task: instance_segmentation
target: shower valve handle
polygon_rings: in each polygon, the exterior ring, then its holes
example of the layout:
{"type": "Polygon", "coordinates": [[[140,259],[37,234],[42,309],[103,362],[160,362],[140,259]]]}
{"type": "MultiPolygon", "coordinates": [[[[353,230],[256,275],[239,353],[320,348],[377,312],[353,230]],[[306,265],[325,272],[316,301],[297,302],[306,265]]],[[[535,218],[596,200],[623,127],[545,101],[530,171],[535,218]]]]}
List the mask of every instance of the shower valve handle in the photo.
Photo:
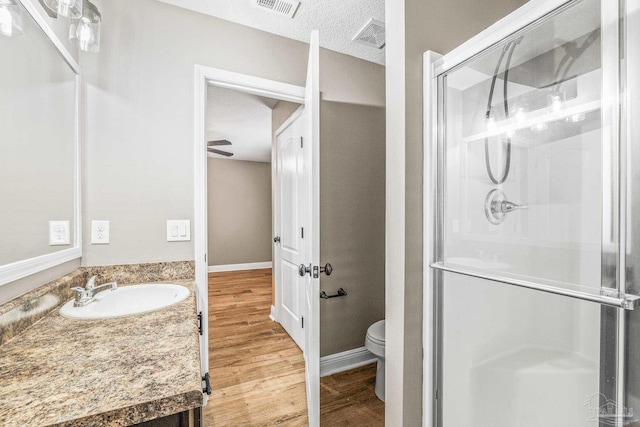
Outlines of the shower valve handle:
{"type": "Polygon", "coordinates": [[[528,209],[528,205],[526,204],[519,205],[509,201],[503,191],[496,189],[492,189],[487,195],[484,206],[485,214],[490,223],[494,225],[500,225],[505,219],[507,214],[516,210],[528,209]]]}
{"type": "Polygon", "coordinates": [[[523,209],[528,209],[528,205],[524,204],[522,205],[518,205],[512,202],[505,200],[501,201],[497,200],[493,202],[491,208],[493,213],[501,213],[505,214],[516,210],[523,209]]]}

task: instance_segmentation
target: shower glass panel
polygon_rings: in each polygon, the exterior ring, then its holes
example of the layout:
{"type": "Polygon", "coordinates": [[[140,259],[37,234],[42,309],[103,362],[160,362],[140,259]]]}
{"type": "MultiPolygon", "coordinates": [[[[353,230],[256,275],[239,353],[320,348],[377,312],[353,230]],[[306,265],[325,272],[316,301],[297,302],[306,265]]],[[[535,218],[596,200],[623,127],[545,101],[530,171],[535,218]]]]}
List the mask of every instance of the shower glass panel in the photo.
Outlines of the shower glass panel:
{"type": "Polygon", "coordinates": [[[443,245],[440,260],[445,267],[537,283],[555,287],[599,294],[602,281],[601,263],[603,243],[603,171],[610,168],[604,155],[602,101],[603,80],[600,1],[582,0],[568,4],[438,77],[440,99],[439,120],[442,129],[441,152],[445,166],[441,182],[443,212],[441,218],[443,245]]]}
{"type": "Polygon", "coordinates": [[[606,389],[606,384],[615,384],[615,372],[600,371],[604,360],[615,360],[615,346],[609,346],[609,353],[601,353],[601,339],[615,341],[615,328],[605,328],[603,323],[609,320],[615,322],[617,309],[609,307],[601,308],[599,304],[444,272],[445,285],[441,288],[442,308],[442,389],[441,426],[505,427],[556,427],[598,426],[600,408],[608,402],[615,402],[615,389],[606,389]],[[512,301],[526,301],[526,304],[513,304],[512,301]]]}

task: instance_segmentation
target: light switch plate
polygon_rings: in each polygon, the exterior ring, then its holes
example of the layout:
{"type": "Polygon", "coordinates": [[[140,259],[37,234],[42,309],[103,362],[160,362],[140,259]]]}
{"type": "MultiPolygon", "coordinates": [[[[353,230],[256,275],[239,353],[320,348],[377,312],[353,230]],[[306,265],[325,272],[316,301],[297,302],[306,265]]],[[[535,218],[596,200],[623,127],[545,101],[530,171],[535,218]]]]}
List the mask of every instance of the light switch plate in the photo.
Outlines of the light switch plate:
{"type": "Polygon", "coordinates": [[[110,224],[108,220],[93,220],[91,223],[91,244],[110,244],[110,224]]]}
{"type": "Polygon", "coordinates": [[[58,245],[70,245],[70,221],[66,220],[62,221],[49,221],[49,245],[53,246],[58,245]]]}
{"type": "Polygon", "coordinates": [[[171,242],[174,241],[191,241],[190,230],[190,220],[167,220],[167,241],[171,242]]]}

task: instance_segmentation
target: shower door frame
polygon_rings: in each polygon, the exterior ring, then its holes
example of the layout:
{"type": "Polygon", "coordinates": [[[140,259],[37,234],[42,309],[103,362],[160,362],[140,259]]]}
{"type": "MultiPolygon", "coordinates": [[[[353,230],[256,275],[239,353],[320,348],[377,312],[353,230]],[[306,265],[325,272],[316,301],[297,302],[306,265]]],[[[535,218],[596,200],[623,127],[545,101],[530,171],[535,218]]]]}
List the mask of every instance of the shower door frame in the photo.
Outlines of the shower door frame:
{"type": "MultiPolygon", "coordinates": [[[[625,406],[626,334],[626,310],[631,310],[638,306],[639,298],[626,294],[626,270],[625,257],[627,208],[626,193],[628,180],[626,166],[627,143],[622,133],[625,121],[623,98],[619,95],[624,87],[624,78],[619,59],[621,47],[620,30],[624,25],[624,1],[601,0],[602,30],[602,93],[609,96],[602,96],[603,202],[601,256],[602,260],[601,295],[567,289],[561,289],[526,281],[502,278],[489,274],[481,274],[448,267],[443,264],[444,176],[445,155],[444,151],[445,117],[437,114],[445,101],[438,77],[478,55],[534,22],[579,0],[532,0],[445,56],[429,51],[423,55],[424,79],[423,93],[424,113],[423,258],[423,426],[442,426],[442,397],[437,390],[442,390],[442,296],[439,290],[443,285],[444,270],[451,272],[589,301],[617,308],[615,322],[603,324],[616,337],[615,366],[616,379],[615,390],[616,401],[625,406]],[[610,255],[606,257],[605,246],[610,255]]],[[[601,350],[604,343],[601,333],[601,350]]]]}

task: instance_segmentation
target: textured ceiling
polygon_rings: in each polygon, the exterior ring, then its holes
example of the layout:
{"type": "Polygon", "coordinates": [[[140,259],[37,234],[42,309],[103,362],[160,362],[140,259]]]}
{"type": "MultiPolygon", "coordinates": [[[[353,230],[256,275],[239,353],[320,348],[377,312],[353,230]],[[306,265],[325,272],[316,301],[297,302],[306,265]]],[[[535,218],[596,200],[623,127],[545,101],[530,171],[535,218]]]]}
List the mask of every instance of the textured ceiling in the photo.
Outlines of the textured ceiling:
{"type": "Polygon", "coordinates": [[[300,5],[293,19],[263,11],[251,5],[250,0],[158,0],[163,2],[213,16],[236,23],[308,43],[311,30],[319,30],[321,47],[380,64],[384,64],[384,48],[378,49],[352,42],[353,37],[370,18],[384,22],[384,0],[302,0],[300,5]]]}
{"type": "Polygon", "coordinates": [[[220,146],[215,148],[233,153],[233,157],[227,157],[212,153],[207,154],[211,157],[226,159],[265,162],[271,162],[272,120],[272,109],[277,101],[252,95],[237,91],[216,87],[209,87],[207,95],[207,119],[206,123],[207,141],[226,139],[231,142],[232,146],[220,146]]]}

